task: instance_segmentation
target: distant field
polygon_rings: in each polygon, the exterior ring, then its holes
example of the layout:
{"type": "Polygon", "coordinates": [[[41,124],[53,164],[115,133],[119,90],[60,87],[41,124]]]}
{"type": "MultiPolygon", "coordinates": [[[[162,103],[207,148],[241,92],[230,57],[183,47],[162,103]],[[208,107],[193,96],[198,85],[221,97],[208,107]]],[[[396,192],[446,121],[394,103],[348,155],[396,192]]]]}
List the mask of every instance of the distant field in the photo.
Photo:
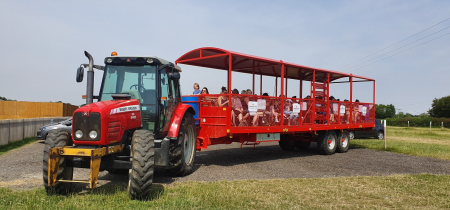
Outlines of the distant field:
{"type": "Polygon", "coordinates": [[[0,209],[136,209],[331,209],[335,208],[344,209],[382,209],[386,208],[399,209],[450,209],[450,190],[450,176],[424,175],[399,175],[384,177],[347,177],[312,179],[285,179],[263,180],[227,181],[213,182],[187,182],[169,185],[154,185],[152,201],[129,201],[125,184],[99,188],[84,194],[65,196],[47,196],[42,188],[29,191],[12,191],[8,189],[0,189],[0,209]]]}
{"type": "MultiPolygon", "coordinates": [[[[444,128],[445,129],[436,128],[432,128],[430,132],[429,128],[395,127],[388,126],[386,130],[387,144],[387,151],[418,156],[429,157],[441,159],[450,160],[450,129],[444,128]]],[[[351,141],[351,147],[359,147],[385,151],[384,150],[384,140],[370,139],[355,139],[351,141]]]]}

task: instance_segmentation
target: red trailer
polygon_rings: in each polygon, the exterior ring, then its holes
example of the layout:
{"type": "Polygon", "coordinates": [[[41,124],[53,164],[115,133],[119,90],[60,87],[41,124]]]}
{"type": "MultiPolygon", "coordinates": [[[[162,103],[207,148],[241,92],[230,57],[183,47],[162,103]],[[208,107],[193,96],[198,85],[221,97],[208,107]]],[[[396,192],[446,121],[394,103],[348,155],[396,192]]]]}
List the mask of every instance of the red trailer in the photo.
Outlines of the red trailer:
{"type": "Polygon", "coordinates": [[[202,94],[194,97],[190,96],[183,97],[183,102],[197,108],[195,118],[197,126],[197,150],[206,149],[210,145],[238,142],[242,145],[255,145],[262,142],[279,141],[279,145],[283,150],[304,149],[309,147],[311,142],[317,142],[320,153],[329,155],[338,152],[346,152],[349,147],[349,130],[369,130],[375,127],[375,80],[370,78],[339,72],[305,66],[226,50],[217,48],[206,47],[196,49],[186,53],[176,60],[176,64],[182,64],[228,71],[227,92],[223,94],[202,94]],[[238,72],[253,75],[252,93],[255,93],[255,76],[260,76],[260,95],[232,94],[232,72],[238,72]],[[354,82],[373,82],[373,102],[354,102],[353,91],[354,82]],[[334,83],[349,83],[350,89],[348,95],[349,101],[339,101],[330,97],[330,86],[334,83]],[[275,83],[275,96],[262,96],[262,76],[274,77],[275,83]],[[289,98],[287,79],[297,81],[300,87],[299,98],[289,98]],[[303,98],[303,82],[310,84],[309,97],[303,98]],[[281,84],[277,87],[279,79],[281,84]]]}

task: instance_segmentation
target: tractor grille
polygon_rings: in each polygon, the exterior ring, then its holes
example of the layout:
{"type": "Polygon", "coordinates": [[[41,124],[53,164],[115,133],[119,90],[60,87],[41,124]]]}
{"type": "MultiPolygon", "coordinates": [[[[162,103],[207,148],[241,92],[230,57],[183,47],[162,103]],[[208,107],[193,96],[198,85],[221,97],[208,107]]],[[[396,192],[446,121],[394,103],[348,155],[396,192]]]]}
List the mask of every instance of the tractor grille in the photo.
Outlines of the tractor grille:
{"type": "Polygon", "coordinates": [[[99,141],[101,137],[101,121],[100,114],[95,112],[91,113],[90,112],[88,116],[83,116],[82,112],[78,112],[74,114],[72,125],[73,129],[73,137],[75,140],[88,141],[99,141]],[[89,136],[89,132],[93,131],[91,130],[95,130],[97,133],[97,137],[93,139],[92,140],[89,136]],[[80,130],[83,132],[83,136],[81,138],[77,138],[76,135],[76,131],[77,131],[80,130]]]}

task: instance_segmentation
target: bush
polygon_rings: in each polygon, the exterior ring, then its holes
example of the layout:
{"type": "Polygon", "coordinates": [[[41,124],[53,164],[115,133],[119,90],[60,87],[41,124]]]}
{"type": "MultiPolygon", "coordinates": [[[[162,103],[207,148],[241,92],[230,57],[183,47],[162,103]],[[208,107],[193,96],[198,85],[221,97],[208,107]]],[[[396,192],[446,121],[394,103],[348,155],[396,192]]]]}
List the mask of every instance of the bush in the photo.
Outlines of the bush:
{"type": "Polygon", "coordinates": [[[411,127],[429,127],[430,125],[430,120],[432,123],[432,127],[441,127],[441,123],[442,121],[445,128],[450,128],[450,118],[443,118],[423,117],[412,117],[408,118],[387,118],[386,120],[386,124],[390,126],[394,126],[407,127],[408,125],[408,120],[411,127]]]}

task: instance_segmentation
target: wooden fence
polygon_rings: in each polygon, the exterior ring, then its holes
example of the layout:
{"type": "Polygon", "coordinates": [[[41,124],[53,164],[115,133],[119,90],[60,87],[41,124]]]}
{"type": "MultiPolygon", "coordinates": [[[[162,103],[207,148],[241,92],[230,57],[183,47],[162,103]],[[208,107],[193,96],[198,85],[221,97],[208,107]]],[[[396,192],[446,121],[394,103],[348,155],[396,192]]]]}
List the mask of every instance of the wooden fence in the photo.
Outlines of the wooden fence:
{"type": "Polygon", "coordinates": [[[73,112],[79,107],[73,105],[62,103],[38,102],[9,101],[0,101],[0,119],[18,119],[31,118],[54,117],[63,117],[72,116],[73,112]]]}

